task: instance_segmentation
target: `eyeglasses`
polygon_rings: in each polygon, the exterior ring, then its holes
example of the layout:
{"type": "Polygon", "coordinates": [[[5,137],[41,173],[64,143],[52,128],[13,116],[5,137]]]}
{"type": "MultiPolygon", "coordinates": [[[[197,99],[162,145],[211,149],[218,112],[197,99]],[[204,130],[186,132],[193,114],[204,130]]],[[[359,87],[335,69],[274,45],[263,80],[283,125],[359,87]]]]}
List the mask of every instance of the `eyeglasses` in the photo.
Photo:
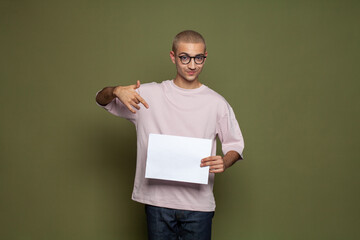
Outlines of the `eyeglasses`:
{"type": "Polygon", "coordinates": [[[202,54],[197,55],[193,57],[188,56],[190,55],[184,54],[180,56],[178,56],[182,64],[189,64],[191,61],[191,59],[194,59],[195,64],[198,64],[199,65],[204,63],[206,56],[205,56],[202,54]]]}

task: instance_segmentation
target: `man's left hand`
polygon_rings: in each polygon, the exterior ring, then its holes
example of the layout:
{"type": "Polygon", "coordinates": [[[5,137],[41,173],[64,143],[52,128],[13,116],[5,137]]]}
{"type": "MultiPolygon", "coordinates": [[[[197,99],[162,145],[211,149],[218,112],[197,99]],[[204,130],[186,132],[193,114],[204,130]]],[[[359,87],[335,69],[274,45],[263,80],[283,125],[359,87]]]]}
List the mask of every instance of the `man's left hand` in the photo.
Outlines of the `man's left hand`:
{"type": "Polygon", "coordinates": [[[222,156],[212,156],[205,158],[201,160],[201,165],[199,166],[204,167],[209,166],[209,172],[212,173],[217,173],[224,172],[226,168],[225,162],[222,156]]]}

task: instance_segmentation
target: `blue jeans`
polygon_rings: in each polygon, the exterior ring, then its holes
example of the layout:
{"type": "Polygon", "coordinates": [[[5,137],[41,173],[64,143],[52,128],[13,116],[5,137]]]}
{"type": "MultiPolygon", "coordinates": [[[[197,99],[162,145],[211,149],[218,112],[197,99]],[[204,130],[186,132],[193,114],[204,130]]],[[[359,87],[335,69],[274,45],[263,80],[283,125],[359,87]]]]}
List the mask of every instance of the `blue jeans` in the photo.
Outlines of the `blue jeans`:
{"type": "Polygon", "coordinates": [[[211,240],[211,231],[212,219],[214,215],[214,212],[204,212],[194,211],[180,210],[158,207],[149,205],[145,205],[145,209],[147,217],[148,237],[149,240],[211,240]]]}

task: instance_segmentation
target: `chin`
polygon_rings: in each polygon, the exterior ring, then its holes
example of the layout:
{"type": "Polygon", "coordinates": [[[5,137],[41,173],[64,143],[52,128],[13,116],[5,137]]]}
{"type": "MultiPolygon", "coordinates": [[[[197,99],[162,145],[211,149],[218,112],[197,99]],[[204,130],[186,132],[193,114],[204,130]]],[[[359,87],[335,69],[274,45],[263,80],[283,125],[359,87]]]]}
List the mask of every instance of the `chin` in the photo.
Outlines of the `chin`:
{"type": "Polygon", "coordinates": [[[191,82],[196,80],[198,77],[199,76],[189,76],[185,78],[186,80],[191,82]]]}

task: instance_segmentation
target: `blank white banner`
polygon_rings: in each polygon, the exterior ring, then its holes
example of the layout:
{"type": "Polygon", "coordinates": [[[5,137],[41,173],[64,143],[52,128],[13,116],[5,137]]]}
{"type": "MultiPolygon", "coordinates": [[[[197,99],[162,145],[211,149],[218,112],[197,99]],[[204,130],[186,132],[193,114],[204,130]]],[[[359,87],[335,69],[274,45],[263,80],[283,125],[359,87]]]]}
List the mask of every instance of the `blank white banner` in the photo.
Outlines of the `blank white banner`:
{"type": "Polygon", "coordinates": [[[209,167],[200,168],[201,159],[211,156],[212,140],[210,139],[195,138],[178,136],[155,134],[149,134],[146,168],[145,178],[150,178],[195,183],[204,184],[208,184],[209,167]]]}

